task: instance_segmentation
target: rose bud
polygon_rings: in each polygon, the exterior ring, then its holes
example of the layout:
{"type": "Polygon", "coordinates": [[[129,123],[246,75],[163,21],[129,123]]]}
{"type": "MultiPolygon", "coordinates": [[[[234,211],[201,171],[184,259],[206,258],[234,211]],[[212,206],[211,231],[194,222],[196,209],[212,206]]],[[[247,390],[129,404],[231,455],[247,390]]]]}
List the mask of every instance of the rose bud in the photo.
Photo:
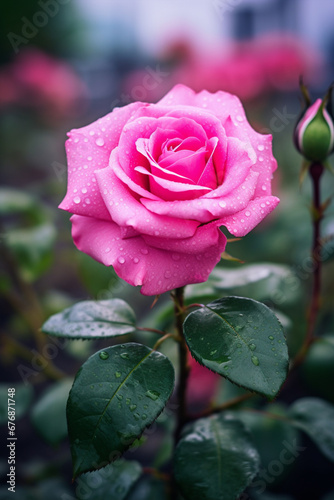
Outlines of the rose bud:
{"type": "Polygon", "coordinates": [[[299,152],[308,160],[315,162],[323,162],[334,150],[334,128],[331,97],[332,87],[329,90],[323,100],[318,99],[311,105],[307,90],[301,82],[301,87],[306,103],[306,107],[297,123],[294,134],[294,139],[295,145],[299,152]]]}

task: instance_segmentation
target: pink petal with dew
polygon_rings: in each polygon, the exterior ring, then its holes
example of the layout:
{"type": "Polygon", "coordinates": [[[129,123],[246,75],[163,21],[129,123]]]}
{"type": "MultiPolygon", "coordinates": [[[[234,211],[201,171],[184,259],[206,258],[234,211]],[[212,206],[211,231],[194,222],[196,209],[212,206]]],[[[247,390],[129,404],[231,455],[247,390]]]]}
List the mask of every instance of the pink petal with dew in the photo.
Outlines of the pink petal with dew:
{"type": "Polygon", "coordinates": [[[224,125],[228,136],[237,138],[242,141],[248,144],[248,147],[253,149],[254,153],[254,163],[251,169],[259,173],[259,178],[258,185],[255,196],[262,196],[266,190],[266,194],[271,194],[271,187],[272,173],[277,169],[277,163],[272,154],[272,135],[263,135],[256,132],[252,129],[247,131],[240,127],[236,127],[231,117],[229,117],[224,125]]]}
{"type": "Polygon", "coordinates": [[[192,255],[167,251],[149,247],[140,236],[128,239],[122,240],[120,234],[120,229],[115,223],[95,219],[88,217],[74,215],[71,219],[72,223],[72,234],[74,242],[78,249],[84,252],[105,265],[114,267],[116,274],[133,286],[142,285],[141,293],[145,295],[157,295],[184,285],[192,283],[197,283],[206,281],[210,273],[220,259],[222,248],[226,245],[222,234],[222,244],[214,246],[204,253],[192,255]]]}
{"type": "Polygon", "coordinates": [[[112,219],[118,226],[131,227],[140,233],[158,236],[166,238],[186,238],[194,235],[198,224],[194,221],[190,220],[186,221],[177,219],[167,216],[161,216],[152,213],[143,206],[141,202],[134,197],[128,186],[123,183],[115,174],[112,168],[108,167],[95,173],[103,199],[112,219]]]}
{"type": "Polygon", "coordinates": [[[161,215],[168,215],[186,220],[191,219],[201,222],[209,222],[215,219],[234,214],[246,207],[253,198],[258,178],[258,173],[251,171],[247,178],[247,183],[240,185],[234,190],[223,196],[219,196],[215,199],[208,199],[205,195],[199,198],[191,200],[166,202],[167,201],[154,201],[142,198],[140,202],[152,212],[161,215]]]}
{"type": "Polygon", "coordinates": [[[142,235],[144,240],[149,246],[161,249],[179,253],[195,254],[202,253],[206,251],[210,251],[210,248],[216,246],[220,248],[221,252],[224,251],[226,243],[226,237],[217,227],[216,221],[213,223],[198,227],[197,231],[193,237],[179,240],[175,239],[159,238],[152,236],[142,235]]]}
{"type": "Polygon", "coordinates": [[[244,210],[229,216],[221,218],[218,222],[218,224],[227,228],[230,233],[237,237],[241,237],[246,235],[266,217],[278,204],[280,200],[273,196],[265,196],[267,197],[258,198],[251,201],[244,210]]]}
{"type": "Polygon", "coordinates": [[[95,171],[106,168],[109,163],[110,152],[117,146],[122,129],[135,110],[143,107],[143,103],[135,103],[121,108],[115,108],[113,112],[85,127],[73,130],[68,134],[69,138],[66,143],[66,147],[68,162],[68,184],[67,193],[59,208],[73,213],[101,218],[106,220],[110,218],[107,210],[102,199],[96,182],[95,171]]]}

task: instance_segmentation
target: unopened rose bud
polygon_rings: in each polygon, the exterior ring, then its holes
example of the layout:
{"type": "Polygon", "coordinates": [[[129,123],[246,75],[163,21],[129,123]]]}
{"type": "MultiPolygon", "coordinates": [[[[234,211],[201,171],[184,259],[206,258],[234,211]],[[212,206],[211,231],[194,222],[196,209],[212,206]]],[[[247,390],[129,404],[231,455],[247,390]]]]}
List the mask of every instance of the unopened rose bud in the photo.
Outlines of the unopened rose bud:
{"type": "Polygon", "coordinates": [[[297,149],[306,159],[315,162],[323,162],[334,150],[334,123],[331,106],[331,93],[332,89],[331,87],[323,100],[317,99],[311,106],[306,89],[301,83],[301,87],[306,101],[307,106],[302,115],[297,123],[294,134],[294,141],[297,149]]]}

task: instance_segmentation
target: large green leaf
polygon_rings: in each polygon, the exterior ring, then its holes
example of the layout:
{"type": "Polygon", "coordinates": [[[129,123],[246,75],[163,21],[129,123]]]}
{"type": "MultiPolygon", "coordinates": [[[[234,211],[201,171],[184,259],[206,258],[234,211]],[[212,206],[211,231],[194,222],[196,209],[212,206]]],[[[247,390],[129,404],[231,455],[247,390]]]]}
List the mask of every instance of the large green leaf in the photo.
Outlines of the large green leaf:
{"type": "Polygon", "coordinates": [[[272,311],[264,305],[251,299],[236,297],[227,297],[213,302],[189,314],[184,323],[184,334],[191,353],[196,360],[213,371],[227,378],[232,382],[273,399],[277,394],[286,377],[288,369],[288,353],[282,326],[272,311]]]}
{"type": "Polygon", "coordinates": [[[17,420],[23,416],[24,416],[30,405],[33,397],[33,389],[31,385],[27,385],[15,383],[8,383],[4,384],[0,384],[0,425],[8,422],[8,408],[15,409],[15,420],[17,420]],[[15,394],[13,399],[8,393],[8,388],[15,388],[15,394]],[[9,398],[15,400],[15,405],[13,405],[12,401],[8,401],[9,398]]]}
{"type": "Polygon", "coordinates": [[[138,462],[132,461],[118,460],[99,471],[95,471],[84,475],[77,481],[78,487],[77,485],[76,493],[79,500],[104,500],[111,499],[124,500],[127,496],[132,487],[142,474],[142,468],[138,462]]]}
{"type": "Polygon", "coordinates": [[[169,360],[162,354],[140,344],[130,343],[129,344],[117,345],[98,352],[91,356],[78,372],[71,390],[67,406],[68,427],[72,454],[74,476],[89,471],[97,469],[118,458],[142,433],[157,417],[163,409],[173,390],[174,384],[174,369],[169,360]]]}
{"type": "Polygon", "coordinates": [[[334,406],[320,399],[314,398],[304,398],[295,402],[289,409],[289,415],[293,420],[294,424],[308,434],[321,451],[329,460],[334,461],[334,406]]]}
{"type": "Polygon", "coordinates": [[[73,381],[72,379],[64,379],[54,384],[44,392],[42,396],[34,407],[31,415],[32,421],[38,433],[50,444],[55,445],[67,436],[66,405],[68,397],[73,381]]]}
{"type": "Polygon", "coordinates": [[[82,339],[105,338],[123,335],[131,333],[135,331],[135,315],[131,307],[124,301],[120,299],[109,299],[111,300],[91,301],[82,301],[63,311],[50,317],[42,326],[42,331],[47,334],[76,339],[82,339]]]}
{"type": "Polygon", "coordinates": [[[259,455],[251,440],[249,433],[240,421],[230,416],[220,414],[204,419],[200,419],[186,429],[176,449],[175,458],[175,477],[185,500],[235,500],[250,483],[259,470],[259,455]]]}

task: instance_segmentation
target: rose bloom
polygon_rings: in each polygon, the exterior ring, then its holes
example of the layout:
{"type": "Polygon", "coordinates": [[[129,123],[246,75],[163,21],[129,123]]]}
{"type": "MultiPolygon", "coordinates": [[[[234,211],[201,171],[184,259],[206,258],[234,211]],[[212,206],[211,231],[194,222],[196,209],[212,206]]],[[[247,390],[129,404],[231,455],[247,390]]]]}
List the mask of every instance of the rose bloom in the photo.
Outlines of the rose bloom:
{"type": "Polygon", "coordinates": [[[79,249],[106,265],[113,266],[118,275],[132,285],[142,285],[141,292],[145,295],[154,295],[192,283],[204,282],[220,259],[226,245],[226,237],[219,228],[224,225],[234,236],[244,236],[275,208],[279,200],[271,194],[271,177],[277,165],[272,153],[271,135],[262,135],[254,131],[247,121],[243,107],[237,97],[221,91],[214,94],[204,91],[197,94],[187,87],[178,84],[157,105],[138,102],[113,110],[110,114],[85,127],[70,132],[66,145],[68,160],[68,189],[60,208],[72,212],[72,234],[74,242],[79,249]]]}

